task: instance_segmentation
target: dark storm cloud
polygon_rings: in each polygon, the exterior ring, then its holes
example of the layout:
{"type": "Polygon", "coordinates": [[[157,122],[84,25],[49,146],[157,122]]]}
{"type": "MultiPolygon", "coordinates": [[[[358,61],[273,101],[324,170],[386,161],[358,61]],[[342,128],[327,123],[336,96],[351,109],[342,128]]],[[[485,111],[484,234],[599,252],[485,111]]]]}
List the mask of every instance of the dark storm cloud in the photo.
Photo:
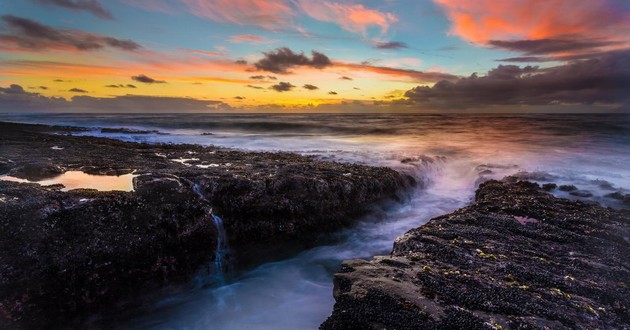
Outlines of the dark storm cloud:
{"type": "Polygon", "coordinates": [[[521,52],[526,55],[539,55],[568,52],[577,52],[591,50],[603,47],[616,45],[619,42],[599,40],[586,40],[582,39],[578,40],[568,39],[538,39],[534,40],[515,40],[511,41],[501,40],[493,40],[489,41],[489,45],[511,51],[521,52]]]}
{"type": "Polygon", "coordinates": [[[440,81],[432,87],[418,86],[406,92],[405,96],[413,103],[442,108],[476,108],[495,105],[518,105],[591,104],[629,104],[630,98],[630,51],[620,51],[605,54],[597,58],[575,61],[568,64],[544,69],[528,66],[523,68],[513,65],[500,65],[483,76],[472,75],[454,82],[440,81]]]}
{"type": "Polygon", "coordinates": [[[60,49],[69,50],[74,49],[82,51],[89,51],[102,49],[107,47],[116,48],[127,51],[132,51],[140,49],[141,45],[131,40],[124,40],[111,37],[77,30],[59,29],[48,26],[32,20],[11,15],[5,15],[1,17],[3,24],[0,28],[0,41],[11,46],[23,49],[39,50],[42,49],[60,49]]]}
{"type": "Polygon", "coordinates": [[[280,83],[271,86],[270,89],[272,89],[278,92],[283,92],[292,90],[295,86],[288,82],[278,82],[280,83]]]}
{"type": "Polygon", "coordinates": [[[296,53],[286,47],[282,47],[270,52],[263,53],[264,57],[255,63],[253,64],[258,70],[267,71],[280,74],[285,74],[290,73],[289,69],[295,67],[304,66],[320,69],[333,65],[329,58],[325,55],[316,51],[311,51],[312,57],[310,58],[303,54],[305,53],[296,53]]]}
{"type": "Polygon", "coordinates": [[[69,90],[70,92],[79,93],[88,93],[88,91],[83,89],[77,88],[73,88],[69,90]]]}
{"type": "Polygon", "coordinates": [[[383,42],[375,44],[374,48],[379,49],[390,49],[388,50],[399,49],[408,48],[407,44],[403,42],[393,41],[389,41],[391,42],[383,42]]]}
{"type": "Polygon", "coordinates": [[[107,19],[113,19],[113,15],[102,6],[99,1],[95,0],[74,0],[76,1],[68,0],[32,0],[41,4],[58,6],[73,10],[82,11],[87,11],[100,18],[107,19]]]}
{"type": "Polygon", "coordinates": [[[309,90],[315,90],[320,89],[316,86],[311,84],[307,84],[303,85],[303,88],[309,90]]]}
{"type": "Polygon", "coordinates": [[[157,80],[147,76],[143,74],[139,74],[141,75],[133,76],[132,75],[131,79],[142,83],[151,84],[159,84],[166,83],[166,81],[161,80],[157,80]]]}
{"type": "Polygon", "coordinates": [[[213,110],[231,110],[230,106],[224,102],[212,100],[203,100],[179,97],[158,97],[134,95],[127,95],[110,98],[102,98],[87,96],[75,96],[69,101],[63,98],[53,97],[47,97],[40,94],[27,92],[19,85],[14,84],[7,87],[0,87],[0,112],[15,112],[19,111],[28,112],[77,112],[90,111],[101,112],[105,111],[114,112],[166,112],[170,113],[174,111],[189,112],[195,112],[213,110]]]}

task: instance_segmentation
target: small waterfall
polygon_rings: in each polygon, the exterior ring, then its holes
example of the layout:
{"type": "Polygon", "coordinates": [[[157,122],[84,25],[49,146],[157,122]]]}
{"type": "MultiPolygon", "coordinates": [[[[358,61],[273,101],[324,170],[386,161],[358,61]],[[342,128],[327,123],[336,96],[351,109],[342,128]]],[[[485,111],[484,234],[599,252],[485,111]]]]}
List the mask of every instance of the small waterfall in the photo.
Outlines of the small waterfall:
{"type": "MultiPolygon", "coordinates": [[[[214,259],[213,267],[212,271],[215,273],[220,274],[224,273],[226,267],[225,260],[229,252],[229,248],[228,243],[227,236],[222,220],[218,215],[214,214],[211,207],[208,213],[212,219],[215,225],[217,232],[217,242],[214,259]]],[[[198,183],[194,183],[192,186],[195,192],[203,202],[210,206],[210,203],[201,190],[201,185],[198,183]]]]}
{"type": "Polygon", "coordinates": [[[219,273],[223,273],[225,269],[224,259],[229,250],[227,242],[227,236],[223,224],[222,219],[211,211],[210,214],[215,224],[218,233],[216,251],[215,250],[214,270],[219,273]]]}

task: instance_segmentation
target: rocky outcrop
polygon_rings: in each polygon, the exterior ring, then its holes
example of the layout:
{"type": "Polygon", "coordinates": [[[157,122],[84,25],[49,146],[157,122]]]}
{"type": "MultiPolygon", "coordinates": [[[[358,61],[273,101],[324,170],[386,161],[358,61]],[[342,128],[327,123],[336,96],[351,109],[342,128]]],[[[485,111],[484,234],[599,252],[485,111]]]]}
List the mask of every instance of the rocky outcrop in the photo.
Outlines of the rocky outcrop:
{"type": "Polygon", "coordinates": [[[63,324],[70,319],[113,307],[124,308],[134,295],[152,291],[168,284],[182,282],[211,262],[215,253],[217,232],[209,212],[221,217],[232,247],[272,240],[276,245],[286,239],[306,238],[347,226],[379,200],[398,197],[413,185],[413,180],[390,169],[318,161],[313,158],[287,153],[255,153],[192,145],[170,145],[131,143],[102,138],[69,135],[75,128],[0,123],[0,175],[6,174],[31,180],[40,180],[71,170],[103,175],[135,174],[133,192],[102,192],[82,189],[65,192],[62,186],[43,187],[37,184],[0,181],[0,327],[35,327],[47,324],[63,324]]]}
{"type": "Polygon", "coordinates": [[[321,329],[630,329],[630,213],[581,202],[555,198],[533,183],[509,179],[503,182],[489,181],[479,187],[474,204],[450,214],[430,220],[426,225],[412,230],[397,239],[391,255],[367,260],[346,260],[334,278],[336,303],[332,315],[322,324],[321,329]]]}

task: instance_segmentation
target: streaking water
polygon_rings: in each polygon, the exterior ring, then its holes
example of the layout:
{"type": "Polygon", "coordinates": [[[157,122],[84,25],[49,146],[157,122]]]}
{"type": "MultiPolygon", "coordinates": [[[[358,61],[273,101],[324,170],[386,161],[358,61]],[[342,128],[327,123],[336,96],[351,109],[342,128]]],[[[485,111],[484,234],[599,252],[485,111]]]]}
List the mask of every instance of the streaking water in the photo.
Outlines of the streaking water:
{"type": "Polygon", "coordinates": [[[235,274],[222,285],[202,285],[213,281],[197,279],[200,284],[193,289],[167,298],[141,314],[122,322],[122,326],[136,328],[196,329],[314,329],[332,312],[332,275],[343,259],[362,258],[389,253],[395,237],[435,216],[447,213],[467,204],[473,196],[476,185],[485,178],[498,178],[523,171],[534,172],[540,183],[552,181],[558,184],[572,184],[594,195],[588,198],[572,196],[564,192],[556,192],[563,197],[598,201],[613,207],[621,207],[621,202],[604,196],[612,192],[630,194],[630,117],[621,115],[312,115],[181,115],[45,115],[0,117],[1,120],[84,126],[95,129],[81,134],[112,137],[130,141],[211,144],[250,150],[285,150],[318,156],[324,159],[388,166],[414,174],[424,185],[403,205],[385,207],[353,228],[340,233],[336,243],[307,250],[292,258],[265,264],[244,273],[235,274]],[[158,131],[169,134],[143,134],[101,133],[98,127],[122,127],[158,131]]]}
{"type": "MultiPolygon", "coordinates": [[[[223,283],[223,274],[226,268],[225,262],[226,262],[225,258],[229,251],[227,235],[221,218],[213,213],[212,208],[209,212],[209,216],[213,221],[217,232],[217,236],[213,266],[213,267],[209,272],[210,274],[217,275],[219,282],[223,283]]],[[[192,186],[194,191],[199,197],[199,199],[211,207],[210,202],[203,193],[201,189],[201,185],[195,182],[192,186]]]]}

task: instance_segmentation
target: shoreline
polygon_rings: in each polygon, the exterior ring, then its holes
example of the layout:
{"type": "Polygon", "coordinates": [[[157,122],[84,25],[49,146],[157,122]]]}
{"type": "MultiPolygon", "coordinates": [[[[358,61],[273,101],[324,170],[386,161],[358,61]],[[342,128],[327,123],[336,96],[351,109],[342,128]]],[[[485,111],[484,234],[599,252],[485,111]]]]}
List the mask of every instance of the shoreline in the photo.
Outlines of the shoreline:
{"type": "Polygon", "coordinates": [[[347,227],[379,201],[402,198],[415,184],[414,180],[391,169],[320,161],[314,158],[288,153],[243,152],[220,148],[189,145],[133,143],[104,138],[62,135],[80,128],[0,123],[0,173],[31,180],[46,179],[72,170],[99,175],[117,175],[134,173],[134,191],[127,192],[80,189],[63,192],[59,185],[43,187],[36,184],[0,181],[0,195],[5,212],[0,216],[3,275],[0,285],[0,314],[6,326],[34,326],[46,324],[62,324],[113,308],[125,308],[134,302],[133,296],[186,281],[200,269],[213,262],[220,230],[211,219],[216,215],[222,217],[230,248],[234,249],[254,243],[279,242],[300,239],[307,244],[319,235],[347,227]]]}
{"type": "Polygon", "coordinates": [[[375,257],[370,260],[357,259],[344,261],[340,271],[334,276],[334,294],[336,301],[333,313],[321,326],[322,330],[333,329],[564,329],[628,329],[630,317],[630,211],[605,208],[597,204],[590,204],[553,197],[536,184],[512,176],[500,181],[491,180],[480,185],[474,203],[452,213],[437,217],[420,227],[411,230],[395,239],[392,255],[375,257]]]}

